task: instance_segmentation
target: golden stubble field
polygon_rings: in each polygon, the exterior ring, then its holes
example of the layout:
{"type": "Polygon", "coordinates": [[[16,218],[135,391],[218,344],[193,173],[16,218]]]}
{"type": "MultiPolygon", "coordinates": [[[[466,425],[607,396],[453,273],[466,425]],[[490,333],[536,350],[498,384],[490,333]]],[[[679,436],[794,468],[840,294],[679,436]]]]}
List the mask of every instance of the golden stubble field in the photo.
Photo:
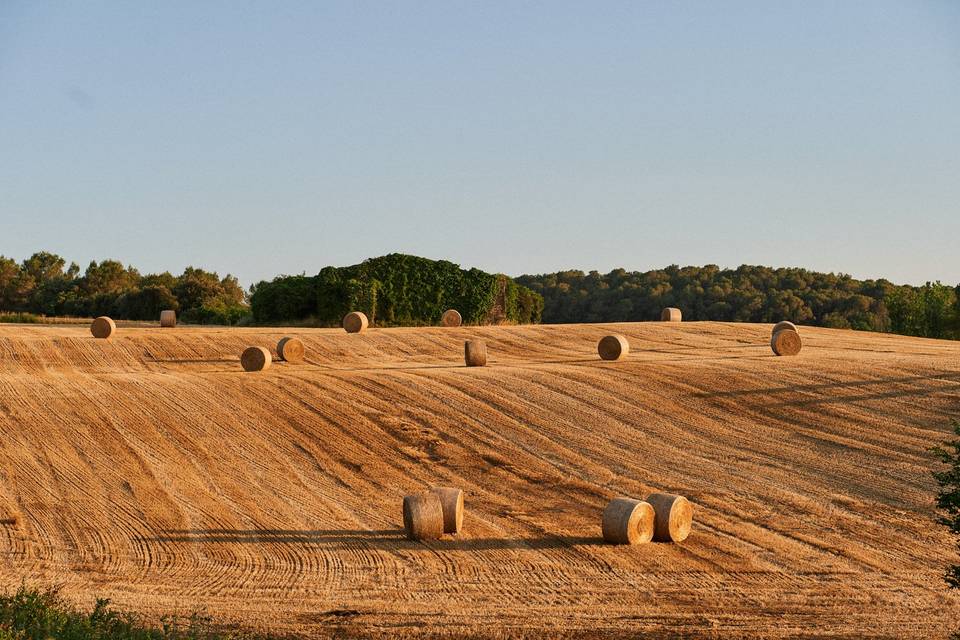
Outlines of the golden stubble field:
{"type": "Polygon", "coordinates": [[[202,609],[219,619],[262,630],[308,636],[460,636],[941,637],[960,622],[960,597],[946,590],[941,573],[956,556],[946,530],[934,524],[931,446],[948,438],[950,417],[960,417],[960,343],[803,327],[804,351],[796,358],[776,358],[769,349],[770,325],[707,323],[640,323],[636,324],[370,330],[360,336],[332,330],[122,328],[111,342],[93,340],[84,326],[3,326],[0,332],[0,513],[19,516],[19,525],[0,525],[0,586],[62,584],[64,594],[86,605],[97,595],[151,616],[202,609]],[[604,546],[600,540],[600,512],[609,498],[661,490],[682,493],[695,503],[694,533],[680,545],[604,546]],[[468,496],[463,535],[428,544],[407,541],[400,532],[402,495],[437,484],[461,486],[468,496]],[[273,348],[283,335],[298,335],[308,348],[304,365],[277,363],[264,373],[242,373],[237,357],[248,344],[273,348]],[[596,340],[614,330],[630,338],[632,352],[624,362],[601,362],[596,355],[596,340]],[[484,368],[463,368],[463,340],[486,338],[491,364],[484,368]]]}

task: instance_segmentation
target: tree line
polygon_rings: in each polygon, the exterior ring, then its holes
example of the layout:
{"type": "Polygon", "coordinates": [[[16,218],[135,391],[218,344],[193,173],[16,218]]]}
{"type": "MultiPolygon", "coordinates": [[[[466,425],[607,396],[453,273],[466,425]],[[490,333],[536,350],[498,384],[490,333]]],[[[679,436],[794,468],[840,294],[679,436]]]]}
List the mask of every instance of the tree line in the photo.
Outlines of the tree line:
{"type": "Polygon", "coordinates": [[[734,269],[722,269],[715,265],[680,267],[674,265],[663,269],[641,272],[616,269],[608,273],[570,271],[517,277],[517,282],[544,297],[543,323],[644,321],[658,319],[663,307],[679,307],[685,320],[706,320],[740,322],[774,322],[788,318],[797,323],[828,327],[888,332],[927,337],[960,339],[960,287],[950,287],[934,281],[923,286],[896,285],[886,280],[858,280],[844,274],[823,273],[797,268],[777,268],[744,265],[734,269]]]}
{"type": "Polygon", "coordinates": [[[67,264],[63,257],[42,250],[19,263],[0,254],[0,311],[27,313],[46,316],[66,316],[91,317],[106,315],[119,319],[142,320],[156,320],[162,310],[173,309],[185,322],[216,324],[236,324],[250,314],[245,292],[235,277],[228,275],[222,278],[216,273],[188,266],[179,277],[168,273],[142,275],[135,269],[115,260],[91,261],[83,273],[76,263],[67,264]]]}

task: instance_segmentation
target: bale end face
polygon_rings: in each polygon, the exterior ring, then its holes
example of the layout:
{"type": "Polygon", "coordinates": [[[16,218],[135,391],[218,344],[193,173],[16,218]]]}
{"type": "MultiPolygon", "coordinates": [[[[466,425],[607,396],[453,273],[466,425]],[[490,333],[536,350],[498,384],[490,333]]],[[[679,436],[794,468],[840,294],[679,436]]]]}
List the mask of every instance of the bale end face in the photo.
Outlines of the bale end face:
{"type": "Polygon", "coordinates": [[[692,526],[692,504],[683,496],[661,493],[655,493],[648,496],[645,500],[653,507],[655,514],[655,522],[653,540],[660,542],[681,542],[689,536],[692,526]]]}
{"type": "Polygon", "coordinates": [[[447,327],[459,327],[462,323],[462,316],[456,309],[449,309],[442,314],[441,321],[442,326],[447,327]]]}
{"type": "Polygon", "coordinates": [[[361,312],[349,312],[343,319],[342,326],[349,333],[360,333],[367,329],[369,325],[369,321],[366,315],[361,312]]]}
{"type": "Polygon", "coordinates": [[[791,329],[781,329],[773,334],[771,338],[771,347],[774,353],[778,356],[795,356],[802,350],[802,341],[798,332],[791,329]]]}
{"type": "Polygon", "coordinates": [[[484,340],[469,340],[465,342],[464,350],[466,366],[470,367],[477,366],[485,366],[487,363],[487,349],[484,340]]]}
{"type": "Polygon", "coordinates": [[[626,338],[618,334],[605,336],[598,342],[598,352],[600,357],[604,360],[614,361],[625,357],[629,352],[629,344],[626,338]]]}
{"type": "Polygon", "coordinates": [[[603,537],[606,542],[613,544],[623,544],[632,545],[650,542],[654,534],[655,512],[652,506],[647,502],[625,497],[616,497],[609,502],[602,515],[602,527],[603,537]]]}
{"type": "Polygon", "coordinates": [[[302,363],[305,355],[305,349],[301,340],[295,337],[284,337],[278,342],[277,349],[278,358],[289,363],[302,363]]]}
{"type": "Polygon", "coordinates": [[[462,527],[464,511],[464,495],[462,489],[451,487],[435,487],[430,490],[439,497],[441,502],[444,524],[444,533],[456,534],[459,533],[462,527]]]}
{"type": "Polygon", "coordinates": [[[775,324],[771,332],[771,336],[779,331],[783,329],[790,329],[799,333],[797,326],[793,323],[789,321],[781,321],[775,324]]]}
{"type": "Polygon", "coordinates": [[[163,328],[174,328],[176,325],[176,315],[175,311],[171,310],[165,310],[161,311],[160,318],[160,326],[163,328]]]}
{"type": "Polygon", "coordinates": [[[662,310],[661,317],[661,321],[668,322],[682,322],[682,314],[680,309],[676,308],[666,308],[662,310]]]}
{"type": "Polygon", "coordinates": [[[437,494],[431,492],[405,496],[403,500],[403,523],[406,534],[409,539],[417,541],[440,539],[444,531],[444,517],[441,499],[437,494]]]}
{"type": "Polygon", "coordinates": [[[102,316],[93,320],[90,329],[93,336],[98,339],[110,339],[116,331],[116,326],[113,320],[106,316],[102,316]]]}
{"type": "Polygon", "coordinates": [[[262,347],[250,346],[241,354],[241,364],[244,370],[250,372],[267,370],[272,362],[272,358],[270,352],[266,349],[262,347]]]}

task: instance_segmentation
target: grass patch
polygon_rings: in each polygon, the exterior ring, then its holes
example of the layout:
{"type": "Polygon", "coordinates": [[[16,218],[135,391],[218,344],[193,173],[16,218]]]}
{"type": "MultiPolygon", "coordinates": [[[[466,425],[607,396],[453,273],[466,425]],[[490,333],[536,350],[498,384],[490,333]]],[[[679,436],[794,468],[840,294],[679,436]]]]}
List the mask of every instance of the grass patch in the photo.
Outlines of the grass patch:
{"type": "Polygon", "coordinates": [[[38,589],[22,585],[15,593],[0,595],[0,640],[138,640],[270,640],[270,637],[242,631],[215,624],[209,617],[196,613],[184,619],[167,616],[161,618],[159,626],[148,624],[139,615],[110,608],[110,600],[98,599],[91,612],[82,611],[61,597],[57,589],[38,589]]]}
{"type": "MultiPolygon", "coordinates": [[[[28,323],[33,324],[41,322],[41,317],[34,314],[23,312],[2,312],[0,315],[0,323],[28,323]]],[[[0,640],[3,640],[1,636],[0,640]]]]}

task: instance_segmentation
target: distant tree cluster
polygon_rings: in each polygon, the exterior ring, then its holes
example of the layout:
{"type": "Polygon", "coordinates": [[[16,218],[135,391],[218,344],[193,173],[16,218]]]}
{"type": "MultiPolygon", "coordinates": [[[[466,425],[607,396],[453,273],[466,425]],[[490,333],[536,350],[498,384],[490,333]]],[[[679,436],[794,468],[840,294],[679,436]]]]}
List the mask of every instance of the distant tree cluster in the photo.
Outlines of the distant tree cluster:
{"type": "Polygon", "coordinates": [[[487,273],[477,269],[464,270],[454,263],[401,254],[390,254],[348,267],[326,267],[315,276],[280,276],[269,282],[259,282],[251,288],[251,309],[256,323],[276,323],[307,320],[322,325],[337,325],[348,311],[362,311],[379,326],[421,325],[436,324],[445,309],[454,308],[460,312],[465,322],[474,324],[539,322],[543,306],[543,298],[503,275],[487,273]]]}
{"type": "Polygon", "coordinates": [[[745,265],[735,269],[721,269],[714,264],[701,267],[671,267],[647,272],[633,272],[617,269],[608,273],[568,271],[542,275],[524,275],[515,280],[544,297],[543,323],[643,321],[658,319],[663,307],[679,307],[686,320],[703,320],[749,322],[775,322],[786,318],[798,323],[838,328],[891,332],[937,338],[960,338],[960,290],[933,282],[921,287],[896,285],[886,280],[857,280],[847,275],[815,272],[797,268],[775,268],[745,265]]]}
{"type": "Polygon", "coordinates": [[[219,324],[235,324],[250,313],[244,293],[236,278],[189,267],[179,277],[167,273],[142,275],[135,269],[113,260],[92,261],[82,274],[77,263],[66,264],[63,258],[53,253],[38,252],[20,263],[0,255],[0,311],[23,312],[48,316],[69,316],[90,317],[108,315],[117,319],[156,320],[163,309],[174,309],[185,322],[219,324]]]}

